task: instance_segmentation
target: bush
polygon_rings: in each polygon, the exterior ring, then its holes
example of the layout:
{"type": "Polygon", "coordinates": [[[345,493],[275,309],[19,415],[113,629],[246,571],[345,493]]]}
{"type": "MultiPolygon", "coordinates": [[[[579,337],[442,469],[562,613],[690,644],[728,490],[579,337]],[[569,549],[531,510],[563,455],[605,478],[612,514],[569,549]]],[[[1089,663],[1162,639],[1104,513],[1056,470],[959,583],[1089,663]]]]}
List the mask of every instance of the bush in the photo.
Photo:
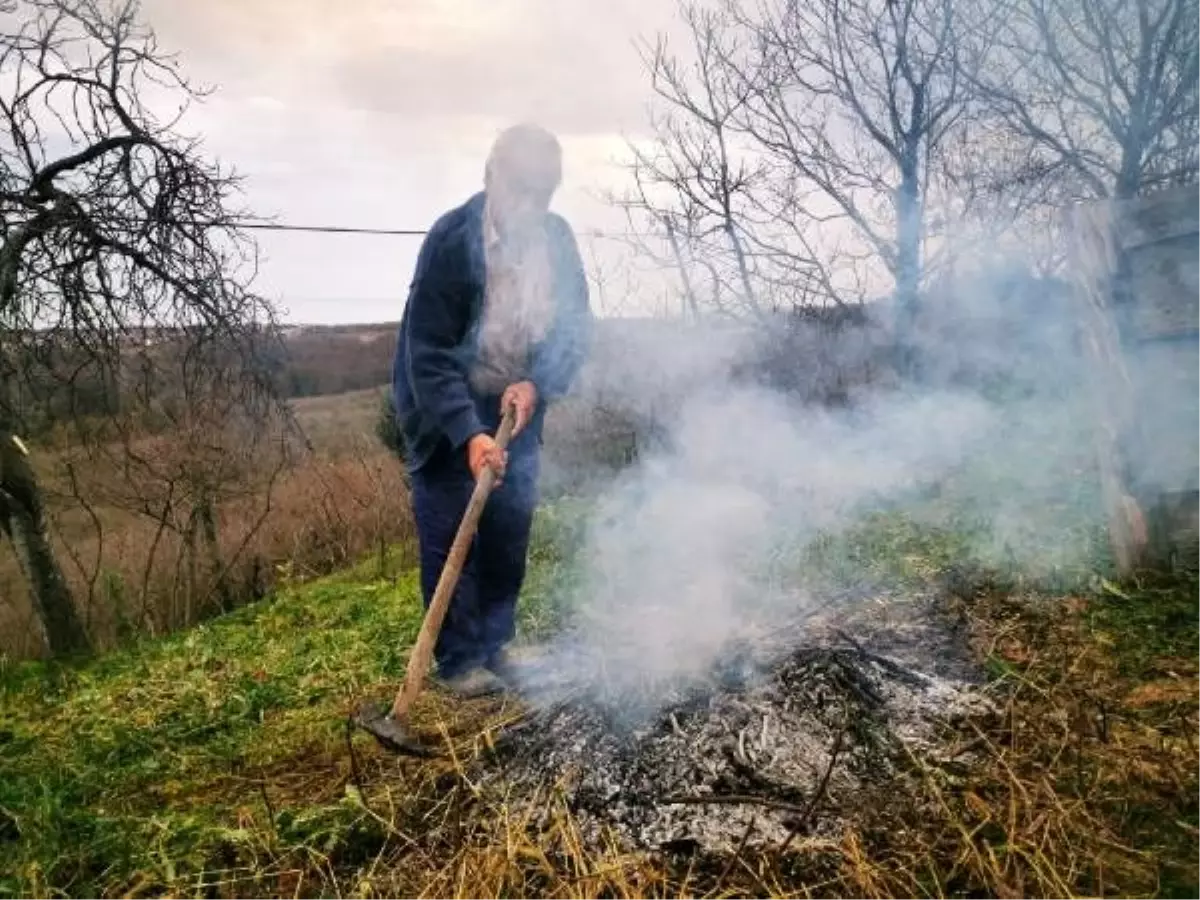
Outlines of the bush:
{"type": "Polygon", "coordinates": [[[381,398],[375,429],[376,436],[385,447],[403,461],[405,451],[403,435],[397,420],[393,394],[390,388],[383,391],[381,398]]]}

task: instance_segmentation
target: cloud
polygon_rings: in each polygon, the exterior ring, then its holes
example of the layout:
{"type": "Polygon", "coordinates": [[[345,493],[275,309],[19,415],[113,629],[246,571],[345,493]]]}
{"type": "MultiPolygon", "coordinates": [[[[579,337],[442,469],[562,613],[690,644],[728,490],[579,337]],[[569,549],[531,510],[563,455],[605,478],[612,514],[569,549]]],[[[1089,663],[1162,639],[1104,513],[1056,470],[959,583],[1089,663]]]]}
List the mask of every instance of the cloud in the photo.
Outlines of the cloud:
{"type": "MultiPolygon", "coordinates": [[[[217,93],[190,113],[185,128],[203,136],[206,148],[245,175],[248,206],[286,222],[422,229],[481,186],[482,163],[496,130],[515,120],[534,118],[561,134],[566,159],[564,185],[555,205],[579,230],[620,228],[623,220],[595,198],[621,179],[611,162],[623,153],[625,137],[642,133],[649,88],[633,42],[669,24],[674,0],[612,0],[602,7],[584,0],[363,0],[336,4],[315,0],[144,0],[143,12],[166,50],[178,52],[181,68],[200,83],[217,87],[217,93]]],[[[257,287],[286,304],[293,319],[313,322],[397,317],[419,243],[417,238],[332,237],[287,233],[262,236],[266,256],[257,287]]]]}
{"type": "Polygon", "coordinates": [[[372,0],[336,5],[310,0],[207,0],[203,3],[174,0],[148,0],[146,14],[165,40],[183,49],[188,60],[210,80],[271,94],[288,103],[317,107],[356,108],[421,119],[463,118],[508,121],[531,116],[568,134],[637,130],[643,126],[647,86],[634,44],[638,36],[649,36],[669,22],[674,0],[612,0],[601,9],[586,0],[407,0],[403,3],[372,0]]]}
{"type": "Polygon", "coordinates": [[[451,113],[496,120],[535,119],[565,135],[632,131],[643,127],[642,105],[647,89],[632,41],[638,24],[625,4],[614,4],[598,15],[593,5],[573,0],[553,4],[523,0],[500,4],[509,12],[505,27],[472,44],[432,42],[398,51],[392,46],[380,46],[345,57],[336,76],[348,99],[376,110],[408,116],[441,117],[451,113]]]}

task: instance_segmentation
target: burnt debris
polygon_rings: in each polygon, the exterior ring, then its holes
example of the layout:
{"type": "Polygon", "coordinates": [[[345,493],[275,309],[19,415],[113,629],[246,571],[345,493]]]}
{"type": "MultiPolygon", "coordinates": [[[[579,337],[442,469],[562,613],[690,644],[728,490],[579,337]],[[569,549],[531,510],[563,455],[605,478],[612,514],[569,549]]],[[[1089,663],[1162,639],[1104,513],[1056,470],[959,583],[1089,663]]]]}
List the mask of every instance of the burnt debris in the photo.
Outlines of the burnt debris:
{"type": "Polygon", "coordinates": [[[505,734],[486,761],[485,780],[502,787],[510,798],[544,796],[547,788],[558,791],[579,822],[585,838],[599,842],[613,837],[630,848],[728,853],[748,843],[782,845],[799,837],[835,833],[842,821],[900,773],[913,756],[935,755],[944,727],[990,707],[949,626],[932,613],[930,602],[910,599],[885,604],[773,631],[770,640],[732,640],[728,651],[704,678],[632,689],[627,678],[611,690],[599,654],[560,648],[538,679],[532,715],[505,734]]]}

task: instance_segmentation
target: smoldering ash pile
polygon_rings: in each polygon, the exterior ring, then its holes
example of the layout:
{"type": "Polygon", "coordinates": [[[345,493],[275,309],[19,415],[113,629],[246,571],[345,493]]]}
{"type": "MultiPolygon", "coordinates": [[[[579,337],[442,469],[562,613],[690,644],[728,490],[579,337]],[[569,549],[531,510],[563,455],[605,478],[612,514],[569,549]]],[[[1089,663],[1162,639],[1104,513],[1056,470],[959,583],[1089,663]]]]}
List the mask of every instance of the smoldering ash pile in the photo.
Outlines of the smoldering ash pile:
{"type": "Polygon", "coordinates": [[[767,634],[733,641],[708,669],[637,689],[627,678],[610,679],[603,653],[560,647],[555,683],[543,682],[533,716],[503,737],[488,773],[514,797],[537,798],[537,814],[551,815],[548,794],[558,791],[580,824],[585,838],[600,846],[612,835],[629,848],[726,853],[743,844],[780,846],[794,837],[836,833],[842,820],[876,795],[912,756],[931,758],[943,751],[942,728],[991,709],[957,646],[952,629],[938,617],[931,597],[859,597],[767,634]]]}
{"type": "Polygon", "coordinates": [[[796,587],[796,549],[850,521],[862,509],[948,470],[968,451],[971,440],[987,439],[988,410],[968,397],[950,395],[893,401],[854,413],[858,418],[796,411],[766,391],[726,389],[693,397],[670,423],[670,447],[627,472],[601,499],[585,542],[581,599],[575,624],[544,660],[530,687],[534,713],[502,739],[485,775],[515,798],[559,790],[592,841],[612,834],[631,847],[729,851],[740,843],[777,842],[831,830],[871,785],[883,785],[910,752],[935,752],[939,728],[988,707],[933,597],[892,591],[870,580],[811,593],[796,587]]]}

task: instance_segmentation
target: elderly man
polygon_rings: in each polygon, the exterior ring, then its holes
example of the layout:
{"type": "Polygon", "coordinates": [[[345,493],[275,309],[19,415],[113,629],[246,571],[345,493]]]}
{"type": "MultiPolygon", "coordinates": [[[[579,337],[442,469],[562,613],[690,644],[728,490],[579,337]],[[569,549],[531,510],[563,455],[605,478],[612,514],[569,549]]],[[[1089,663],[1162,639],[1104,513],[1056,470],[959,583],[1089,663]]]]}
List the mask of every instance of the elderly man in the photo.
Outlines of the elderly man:
{"type": "Polygon", "coordinates": [[[421,247],[399,332],[393,375],[394,399],[412,485],[412,500],[419,540],[422,591],[427,608],[478,476],[487,465],[503,478],[487,504],[435,650],[439,679],[463,697],[502,691],[515,677],[514,663],[505,646],[514,638],[516,602],[524,580],[529,536],[536,501],[541,434],[547,406],[568,391],[583,361],[591,326],[587,284],[575,237],[566,221],[548,209],[561,178],[561,149],[555,137],[537,126],[517,125],[499,135],[487,160],[483,191],[439,218],[421,247]],[[515,408],[515,431],[506,453],[493,438],[505,407],[515,408]]]}

